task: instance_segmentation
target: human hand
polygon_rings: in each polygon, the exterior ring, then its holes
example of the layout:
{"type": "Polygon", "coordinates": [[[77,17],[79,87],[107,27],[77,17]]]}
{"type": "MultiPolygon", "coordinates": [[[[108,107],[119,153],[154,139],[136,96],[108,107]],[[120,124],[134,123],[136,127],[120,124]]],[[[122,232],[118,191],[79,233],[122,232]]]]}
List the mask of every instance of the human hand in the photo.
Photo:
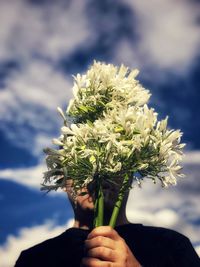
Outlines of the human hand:
{"type": "Polygon", "coordinates": [[[89,267],[139,267],[141,266],[127,245],[124,239],[120,237],[118,233],[110,226],[101,226],[92,230],[92,231],[88,236],[85,242],[85,248],[87,252],[86,256],[82,260],[82,266],[89,267]]]}

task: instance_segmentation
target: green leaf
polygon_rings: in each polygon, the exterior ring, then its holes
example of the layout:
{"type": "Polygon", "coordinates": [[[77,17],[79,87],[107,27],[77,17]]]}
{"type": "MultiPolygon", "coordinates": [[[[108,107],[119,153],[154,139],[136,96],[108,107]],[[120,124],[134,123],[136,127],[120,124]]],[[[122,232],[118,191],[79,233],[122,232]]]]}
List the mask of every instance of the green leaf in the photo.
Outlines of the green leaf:
{"type": "Polygon", "coordinates": [[[105,103],[103,101],[99,100],[98,103],[99,104],[102,106],[105,106],[105,103]]]}
{"type": "Polygon", "coordinates": [[[131,133],[134,134],[140,134],[140,131],[136,129],[131,133]]]}
{"type": "Polygon", "coordinates": [[[91,169],[92,168],[92,164],[91,163],[86,161],[86,160],[79,158],[78,159],[78,164],[81,164],[88,169],[88,168],[91,169]]]}
{"type": "Polygon", "coordinates": [[[91,127],[95,126],[93,124],[90,120],[86,120],[87,124],[91,127]]]}
{"type": "Polygon", "coordinates": [[[78,108],[83,111],[86,112],[88,112],[88,108],[86,106],[82,105],[81,104],[78,108]]]}
{"type": "Polygon", "coordinates": [[[93,107],[89,106],[85,107],[89,110],[87,111],[95,112],[97,110],[93,107]]]}

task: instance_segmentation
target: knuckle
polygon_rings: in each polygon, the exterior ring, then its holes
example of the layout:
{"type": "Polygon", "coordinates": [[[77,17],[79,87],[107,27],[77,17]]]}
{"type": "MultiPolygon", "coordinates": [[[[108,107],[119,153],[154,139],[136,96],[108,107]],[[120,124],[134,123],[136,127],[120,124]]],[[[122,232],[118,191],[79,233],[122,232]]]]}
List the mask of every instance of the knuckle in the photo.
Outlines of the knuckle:
{"type": "Polygon", "coordinates": [[[107,229],[110,231],[114,231],[114,230],[111,226],[107,226],[107,229]]]}
{"type": "Polygon", "coordinates": [[[98,228],[94,228],[91,233],[91,234],[96,235],[97,234],[99,229],[98,228]]]}
{"type": "Polygon", "coordinates": [[[129,255],[128,249],[127,248],[124,254],[123,252],[123,255],[122,260],[126,263],[128,261],[129,255]]]}
{"type": "Polygon", "coordinates": [[[105,253],[105,248],[103,247],[99,247],[99,253],[100,255],[104,255],[105,253]]]}
{"type": "Polygon", "coordinates": [[[118,234],[111,226],[107,226],[107,231],[113,234],[117,234],[118,236],[118,234]]]}
{"type": "Polygon", "coordinates": [[[97,242],[100,243],[102,243],[103,239],[103,237],[102,236],[98,236],[97,238],[97,242]]]}
{"type": "Polygon", "coordinates": [[[123,242],[121,243],[125,245],[126,244],[125,240],[121,237],[120,236],[120,241],[123,242]]]}
{"type": "Polygon", "coordinates": [[[125,250],[127,250],[127,246],[126,241],[122,238],[120,236],[120,242],[123,248],[125,248],[125,250]]]}
{"type": "Polygon", "coordinates": [[[121,256],[121,261],[125,264],[127,262],[128,256],[127,254],[123,254],[122,258],[121,256]]]}
{"type": "Polygon", "coordinates": [[[112,250],[108,249],[104,247],[99,247],[98,252],[99,256],[105,258],[110,259],[112,256],[112,250]]]}
{"type": "Polygon", "coordinates": [[[95,228],[94,229],[93,231],[97,232],[102,231],[103,228],[104,230],[104,226],[99,226],[95,228]]]}
{"type": "Polygon", "coordinates": [[[112,256],[112,250],[106,250],[106,256],[109,258],[113,257],[112,256]]]}
{"type": "Polygon", "coordinates": [[[105,253],[107,258],[110,259],[111,259],[113,255],[112,250],[106,250],[106,252],[105,253]]]}

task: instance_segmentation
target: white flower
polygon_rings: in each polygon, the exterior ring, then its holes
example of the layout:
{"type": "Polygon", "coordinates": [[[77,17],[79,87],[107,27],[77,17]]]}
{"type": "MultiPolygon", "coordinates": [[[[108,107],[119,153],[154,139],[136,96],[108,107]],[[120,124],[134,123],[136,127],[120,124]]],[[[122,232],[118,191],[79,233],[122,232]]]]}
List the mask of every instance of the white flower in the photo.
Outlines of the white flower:
{"type": "Polygon", "coordinates": [[[60,114],[64,121],[67,121],[66,117],[63,111],[60,107],[57,107],[57,110],[59,114],[60,114]]]}
{"type": "Polygon", "coordinates": [[[107,65],[99,62],[94,62],[93,66],[89,69],[85,75],[78,74],[75,78],[75,82],[73,88],[74,100],[70,102],[67,112],[72,115],[78,116],[83,118],[86,116],[89,118],[91,114],[97,111],[101,107],[101,113],[109,107],[109,108],[113,107],[112,103],[118,104],[123,103],[123,105],[136,105],[140,106],[146,103],[150,96],[149,91],[143,88],[135,78],[138,74],[138,70],[134,70],[129,73],[128,68],[123,65],[119,68],[116,67],[110,64],[107,65]]]}
{"type": "Polygon", "coordinates": [[[63,142],[58,139],[54,138],[52,141],[52,143],[59,146],[63,146],[63,142]]]}
{"type": "Polygon", "coordinates": [[[61,128],[61,131],[63,134],[72,135],[75,133],[68,127],[64,126],[61,128]]]}

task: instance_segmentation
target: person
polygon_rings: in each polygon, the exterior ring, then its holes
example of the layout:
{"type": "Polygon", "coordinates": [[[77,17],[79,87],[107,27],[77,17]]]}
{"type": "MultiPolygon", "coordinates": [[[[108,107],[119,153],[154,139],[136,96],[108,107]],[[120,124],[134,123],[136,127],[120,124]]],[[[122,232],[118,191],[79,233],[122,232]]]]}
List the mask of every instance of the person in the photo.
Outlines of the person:
{"type": "MultiPolygon", "coordinates": [[[[74,225],[59,236],[49,239],[26,250],[22,251],[14,267],[31,267],[35,266],[50,267],[131,267],[196,267],[200,267],[200,260],[189,239],[183,235],[175,231],[161,227],[145,226],[141,224],[133,224],[128,221],[126,215],[125,210],[128,197],[128,193],[125,195],[117,221],[115,229],[109,226],[100,226],[93,229],[94,207],[94,198],[90,186],[81,190],[80,194],[75,198],[72,190],[73,182],[68,180],[65,190],[72,205],[74,213],[74,225]]],[[[104,213],[104,222],[107,225],[117,196],[117,190],[116,186],[109,183],[104,183],[103,187],[105,208],[104,213]]]]}

